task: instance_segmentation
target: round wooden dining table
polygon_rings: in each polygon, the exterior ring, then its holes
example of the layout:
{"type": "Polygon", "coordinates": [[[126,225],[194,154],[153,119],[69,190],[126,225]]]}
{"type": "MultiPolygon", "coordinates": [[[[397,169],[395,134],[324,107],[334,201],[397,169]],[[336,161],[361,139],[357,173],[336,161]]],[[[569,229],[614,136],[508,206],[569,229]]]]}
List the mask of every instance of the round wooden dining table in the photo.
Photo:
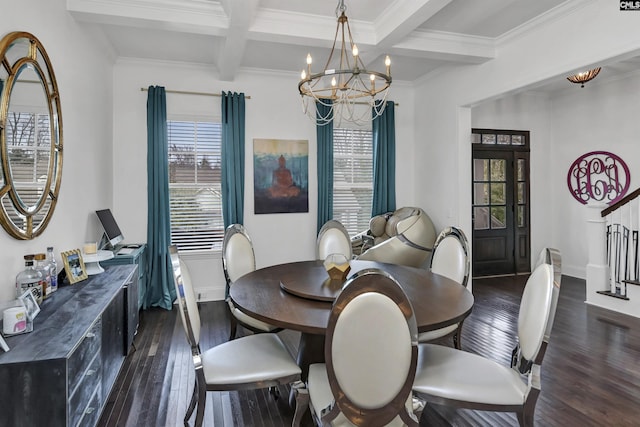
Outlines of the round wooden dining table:
{"type": "MultiPolygon", "coordinates": [[[[302,370],[303,379],[306,379],[309,364],[324,361],[324,336],[332,306],[332,301],[339,292],[343,282],[330,281],[322,260],[315,260],[281,264],[258,269],[239,278],[230,288],[230,297],[236,307],[246,314],[275,326],[301,332],[300,344],[298,350],[297,361],[302,370]]],[[[369,268],[376,268],[387,272],[399,282],[412,304],[419,332],[424,332],[455,324],[465,319],[471,312],[474,300],[472,294],[463,286],[452,280],[424,269],[369,261],[351,260],[347,278],[358,271],[369,268]]]]}

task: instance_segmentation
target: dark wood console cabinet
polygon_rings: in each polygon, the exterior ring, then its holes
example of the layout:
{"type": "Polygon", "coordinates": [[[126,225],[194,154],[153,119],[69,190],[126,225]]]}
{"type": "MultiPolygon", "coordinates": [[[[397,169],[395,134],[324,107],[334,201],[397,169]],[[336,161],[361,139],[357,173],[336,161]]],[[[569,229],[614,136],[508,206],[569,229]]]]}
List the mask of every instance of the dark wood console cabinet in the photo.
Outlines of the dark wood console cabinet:
{"type": "Polygon", "coordinates": [[[114,257],[100,262],[100,264],[104,267],[111,265],[134,264],[138,265],[138,300],[139,308],[142,308],[146,294],[146,248],[147,248],[146,244],[137,244],[138,248],[133,248],[131,252],[127,254],[118,251],[119,248],[114,251],[114,257]]]}
{"type": "Polygon", "coordinates": [[[40,313],[35,319],[33,332],[6,338],[11,351],[0,354],[0,401],[2,405],[0,412],[0,426],[94,426],[98,420],[133,339],[138,317],[138,265],[121,265],[105,267],[105,272],[78,283],[62,287],[47,300],[43,302],[40,313]]]}

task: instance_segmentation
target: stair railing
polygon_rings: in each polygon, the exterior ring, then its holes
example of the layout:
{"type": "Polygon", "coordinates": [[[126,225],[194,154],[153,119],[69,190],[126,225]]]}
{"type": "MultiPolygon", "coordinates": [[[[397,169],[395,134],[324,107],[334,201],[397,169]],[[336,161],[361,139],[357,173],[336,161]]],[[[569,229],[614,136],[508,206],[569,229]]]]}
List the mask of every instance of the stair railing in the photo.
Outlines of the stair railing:
{"type": "Polygon", "coordinates": [[[601,211],[601,217],[606,219],[606,258],[609,269],[609,276],[610,291],[598,291],[598,293],[622,299],[628,300],[627,284],[640,285],[640,263],[639,242],[640,214],[640,188],[639,188],[612,205],[601,211]]]}

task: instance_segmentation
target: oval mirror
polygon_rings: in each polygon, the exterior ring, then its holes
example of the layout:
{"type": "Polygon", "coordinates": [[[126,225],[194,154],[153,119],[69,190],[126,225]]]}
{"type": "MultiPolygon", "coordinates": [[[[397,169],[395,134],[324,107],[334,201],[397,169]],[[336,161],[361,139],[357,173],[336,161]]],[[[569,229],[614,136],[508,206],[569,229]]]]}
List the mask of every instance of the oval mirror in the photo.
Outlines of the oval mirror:
{"type": "Polygon", "coordinates": [[[14,32],[5,36],[0,43],[0,155],[1,159],[0,190],[0,223],[9,234],[18,239],[32,239],[44,231],[53,213],[59,193],[62,169],[62,124],[59,93],[52,67],[43,46],[34,35],[24,32],[14,32]]]}

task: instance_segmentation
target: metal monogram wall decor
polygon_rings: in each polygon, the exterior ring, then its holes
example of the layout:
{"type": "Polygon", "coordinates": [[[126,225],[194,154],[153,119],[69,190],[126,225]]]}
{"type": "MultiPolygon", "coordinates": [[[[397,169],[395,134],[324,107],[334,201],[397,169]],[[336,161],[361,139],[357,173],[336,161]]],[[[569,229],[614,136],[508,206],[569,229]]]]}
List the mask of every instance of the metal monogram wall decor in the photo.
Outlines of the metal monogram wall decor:
{"type": "Polygon", "coordinates": [[[584,154],[575,160],[569,169],[567,177],[568,188],[575,199],[584,204],[591,202],[603,202],[611,205],[624,197],[628,190],[630,183],[630,174],[628,166],[620,157],[612,153],[604,151],[595,151],[584,154]]]}

